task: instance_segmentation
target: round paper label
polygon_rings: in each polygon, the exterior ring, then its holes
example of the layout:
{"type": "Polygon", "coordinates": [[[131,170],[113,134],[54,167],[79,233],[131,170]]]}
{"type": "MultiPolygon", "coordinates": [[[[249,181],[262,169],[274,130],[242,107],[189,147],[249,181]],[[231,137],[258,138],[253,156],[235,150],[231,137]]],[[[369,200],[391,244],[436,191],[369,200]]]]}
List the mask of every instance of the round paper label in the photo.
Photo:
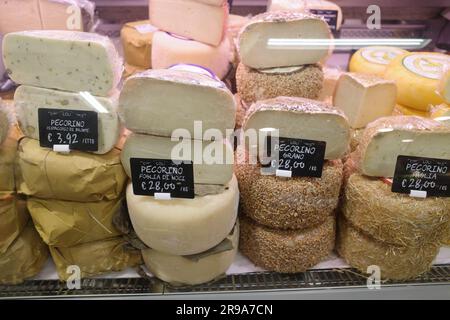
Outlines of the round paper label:
{"type": "Polygon", "coordinates": [[[448,56],[433,54],[414,54],[408,56],[403,59],[403,64],[405,68],[414,73],[420,76],[436,80],[440,79],[442,75],[445,64],[450,64],[450,57],[448,56]]]}
{"type": "Polygon", "coordinates": [[[406,52],[398,48],[386,47],[372,47],[370,48],[364,48],[361,52],[361,56],[366,60],[372,63],[384,65],[388,64],[395,58],[400,55],[406,52]]]}

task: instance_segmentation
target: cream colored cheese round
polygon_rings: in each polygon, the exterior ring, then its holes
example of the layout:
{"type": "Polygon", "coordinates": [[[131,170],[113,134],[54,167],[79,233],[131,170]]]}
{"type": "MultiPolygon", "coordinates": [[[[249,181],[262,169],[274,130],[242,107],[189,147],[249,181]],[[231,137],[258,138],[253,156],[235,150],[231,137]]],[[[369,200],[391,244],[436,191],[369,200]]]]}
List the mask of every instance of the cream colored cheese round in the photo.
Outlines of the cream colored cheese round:
{"type": "Polygon", "coordinates": [[[232,233],[226,238],[232,243],[233,249],[220,252],[195,260],[182,256],[167,254],[151,249],[142,250],[142,254],[144,262],[149,271],[161,280],[168,282],[174,285],[196,285],[212,281],[225,273],[232,263],[237,252],[239,237],[239,227],[237,224],[232,233]]]}
{"type": "Polygon", "coordinates": [[[171,255],[187,255],[196,254],[207,250],[219,244],[231,231],[235,223],[239,198],[237,179],[234,175],[225,191],[215,195],[198,196],[193,199],[156,200],[150,196],[134,196],[132,184],[127,185],[127,201],[129,213],[135,232],[144,243],[151,248],[171,255]]]}

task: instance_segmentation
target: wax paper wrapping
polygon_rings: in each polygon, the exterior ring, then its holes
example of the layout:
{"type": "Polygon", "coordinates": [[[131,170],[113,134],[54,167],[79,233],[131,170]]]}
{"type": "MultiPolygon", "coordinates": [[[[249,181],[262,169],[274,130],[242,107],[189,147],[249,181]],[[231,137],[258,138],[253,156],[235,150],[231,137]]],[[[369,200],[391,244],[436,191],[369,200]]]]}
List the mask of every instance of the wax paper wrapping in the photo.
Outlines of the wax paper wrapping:
{"type": "Polygon", "coordinates": [[[118,236],[121,234],[113,225],[113,218],[122,205],[122,198],[113,200],[94,202],[77,202],[54,200],[47,200],[35,198],[29,198],[27,205],[36,228],[44,242],[51,246],[64,247],[69,247],[93,241],[102,240],[118,236]]]}
{"type": "Polygon", "coordinates": [[[0,199],[0,255],[4,254],[17,237],[19,236],[27,224],[29,220],[29,215],[26,206],[26,201],[15,196],[6,196],[0,199]]]}
{"type": "Polygon", "coordinates": [[[26,279],[34,276],[39,273],[45,264],[48,258],[48,248],[39,236],[34,227],[30,222],[23,231],[10,246],[5,253],[0,254],[0,284],[17,284],[22,282],[26,279]]]}
{"type": "Polygon", "coordinates": [[[18,140],[22,134],[21,133],[17,126],[12,126],[8,136],[4,142],[0,146],[0,198],[6,195],[13,193],[15,189],[15,156],[16,158],[18,140]]]}
{"type": "Polygon", "coordinates": [[[17,188],[19,193],[45,199],[54,199],[71,201],[88,202],[116,199],[121,196],[127,178],[120,162],[119,150],[115,149],[104,155],[98,155],[77,151],[73,151],[68,154],[57,153],[45,148],[41,148],[37,140],[25,138],[20,141],[18,152],[18,174],[17,188]]]}
{"type": "Polygon", "coordinates": [[[140,251],[132,248],[128,246],[126,240],[122,237],[116,237],[110,239],[91,242],[68,248],[56,247],[50,247],[50,252],[55,263],[58,275],[61,280],[67,280],[72,274],[67,272],[67,267],[74,265],[78,266],[81,271],[81,277],[86,278],[109,272],[121,271],[129,267],[133,267],[143,263],[140,251]]]}

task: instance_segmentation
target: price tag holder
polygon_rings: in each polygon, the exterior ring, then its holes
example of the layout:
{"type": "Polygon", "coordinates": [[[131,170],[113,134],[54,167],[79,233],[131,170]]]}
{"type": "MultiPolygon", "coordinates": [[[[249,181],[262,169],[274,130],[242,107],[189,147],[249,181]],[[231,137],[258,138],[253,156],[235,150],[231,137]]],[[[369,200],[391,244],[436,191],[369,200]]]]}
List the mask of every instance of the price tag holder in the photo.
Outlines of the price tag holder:
{"type": "MultiPolygon", "coordinates": [[[[310,140],[285,138],[280,137],[277,144],[274,147],[274,151],[278,153],[278,167],[275,169],[282,171],[291,171],[292,173],[291,177],[312,177],[321,178],[323,169],[326,145],[327,142],[310,140]]],[[[276,165],[276,160],[271,164],[273,169],[276,165]]]]}
{"type": "Polygon", "coordinates": [[[323,17],[324,19],[327,23],[332,31],[336,31],[337,30],[338,12],[337,10],[327,10],[313,9],[309,9],[310,13],[323,17]]]}
{"type": "Polygon", "coordinates": [[[56,109],[38,108],[39,135],[40,147],[53,148],[54,145],[69,145],[71,150],[90,151],[98,151],[98,116],[97,112],[91,111],[69,110],[60,110],[56,109]]]}
{"type": "Polygon", "coordinates": [[[192,162],[184,162],[176,163],[171,160],[132,158],[130,160],[132,178],[133,190],[135,195],[154,196],[155,194],[169,193],[171,198],[182,198],[191,199],[195,198],[194,189],[193,166],[192,162]]]}
{"type": "Polygon", "coordinates": [[[450,160],[435,159],[431,158],[407,156],[398,156],[392,186],[392,192],[398,193],[409,194],[416,192],[426,192],[427,197],[450,197],[450,160]]]}

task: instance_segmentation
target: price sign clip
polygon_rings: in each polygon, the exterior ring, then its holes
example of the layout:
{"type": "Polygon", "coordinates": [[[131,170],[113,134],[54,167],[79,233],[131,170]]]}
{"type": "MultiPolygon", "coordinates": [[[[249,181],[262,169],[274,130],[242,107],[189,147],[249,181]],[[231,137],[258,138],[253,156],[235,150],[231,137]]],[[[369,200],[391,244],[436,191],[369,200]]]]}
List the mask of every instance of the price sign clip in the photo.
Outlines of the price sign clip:
{"type": "Polygon", "coordinates": [[[172,200],[171,194],[169,193],[154,193],[154,198],[157,200],[172,200]]]}
{"type": "Polygon", "coordinates": [[[67,154],[71,152],[70,147],[69,145],[59,145],[55,144],[54,146],[53,144],[53,151],[59,153],[67,154]]]}
{"type": "Polygon", "coordinates": [[[276,175],[277,177],[290,178],[292,177],[292,171],[288,170],[283,170],[277,169],[276,171],[276,175]]]}
{"type": "Polygon", "coordinates": [[[410,197],[421,198],[427,198],[427,192],[425,191],[415,190],[411,190],[410,193],[410,197]]]}

